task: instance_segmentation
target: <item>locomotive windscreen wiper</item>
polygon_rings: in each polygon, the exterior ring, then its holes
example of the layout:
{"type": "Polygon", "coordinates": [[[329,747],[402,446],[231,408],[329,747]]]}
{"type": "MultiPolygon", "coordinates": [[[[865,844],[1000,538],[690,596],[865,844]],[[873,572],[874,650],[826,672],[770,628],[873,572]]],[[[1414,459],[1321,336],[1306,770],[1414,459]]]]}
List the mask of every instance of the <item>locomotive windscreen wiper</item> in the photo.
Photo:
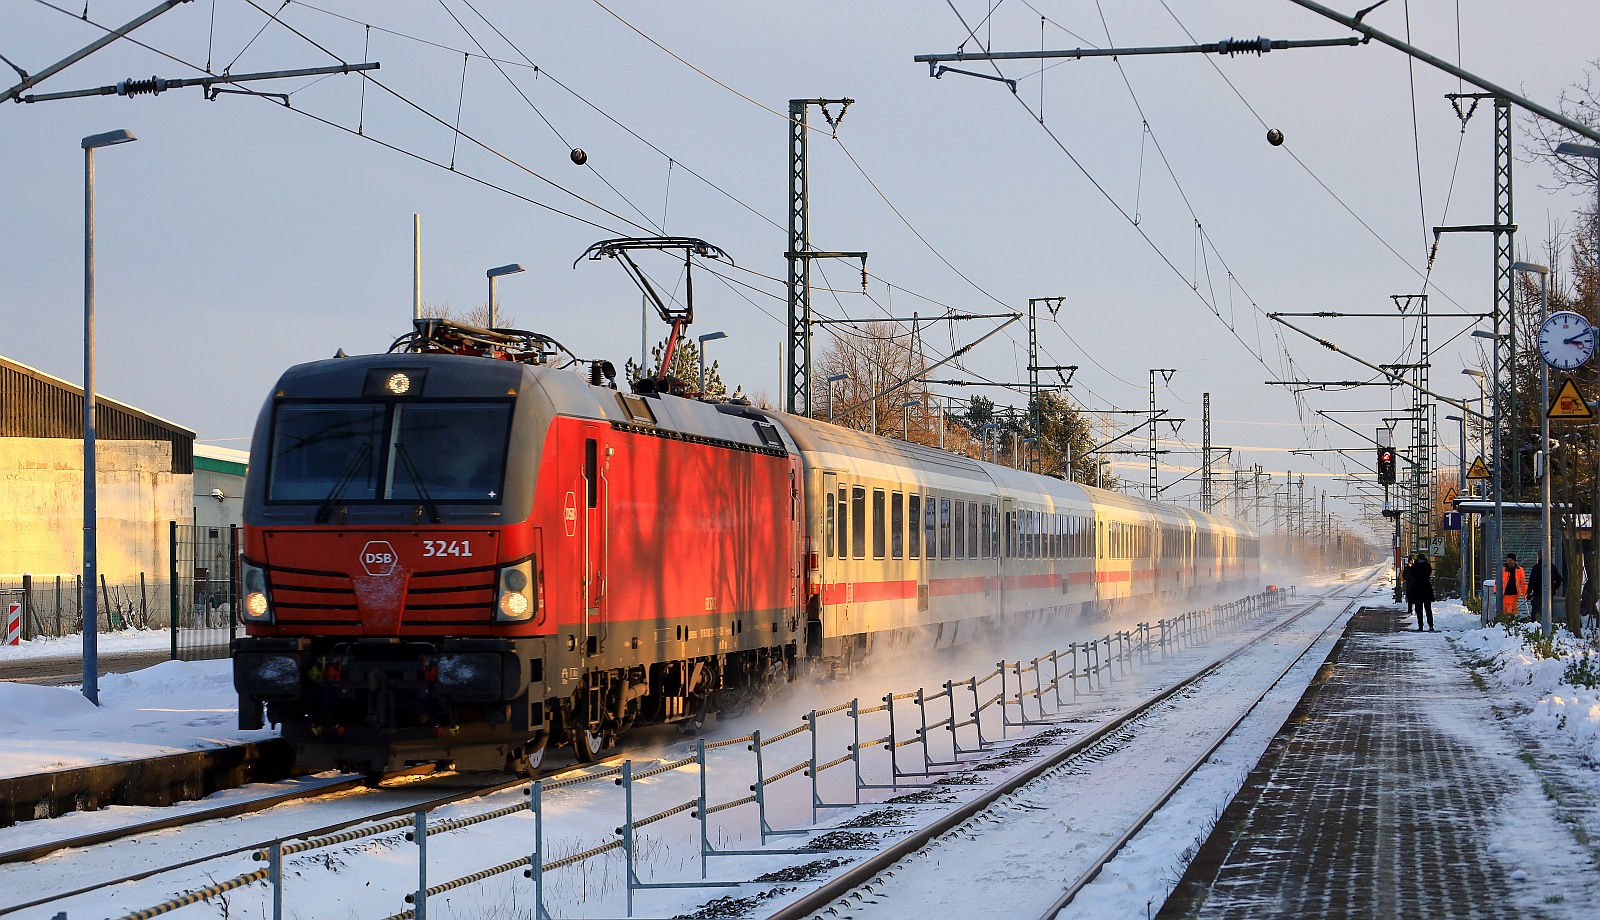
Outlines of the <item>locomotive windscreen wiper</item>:
{"type": "Polygon", "coordinates": [[[431,498],[404,444],[397,441],[394,446],[395,454],[401,462],[415,489],[424,509],[428,512],[431,523],[443,523],[442,518],[436,505],[431,498]]]}
{"type": "Polygon", "coordinates": [[[314,519],[315,523],[325,523],[330,512],[372,451],[371,443],[363,443],[361,448],[353,458],[342,475],[328,495],[320,505],[314,519]]]}

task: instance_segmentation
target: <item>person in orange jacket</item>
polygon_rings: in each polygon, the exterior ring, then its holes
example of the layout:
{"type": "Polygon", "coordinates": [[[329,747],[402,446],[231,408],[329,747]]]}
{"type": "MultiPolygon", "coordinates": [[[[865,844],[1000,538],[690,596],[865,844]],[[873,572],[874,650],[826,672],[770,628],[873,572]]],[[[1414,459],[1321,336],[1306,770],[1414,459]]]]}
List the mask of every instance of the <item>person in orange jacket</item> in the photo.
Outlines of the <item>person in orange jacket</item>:
{"type": "Polygon", "coordinates": [[[1518,599],[1527,595],[1528,590],[1525,572],[1517,562],[1515,553],[1506,553],[1501,582],[1502,604],[1502,614],[1515,619],[1518,599]]]}

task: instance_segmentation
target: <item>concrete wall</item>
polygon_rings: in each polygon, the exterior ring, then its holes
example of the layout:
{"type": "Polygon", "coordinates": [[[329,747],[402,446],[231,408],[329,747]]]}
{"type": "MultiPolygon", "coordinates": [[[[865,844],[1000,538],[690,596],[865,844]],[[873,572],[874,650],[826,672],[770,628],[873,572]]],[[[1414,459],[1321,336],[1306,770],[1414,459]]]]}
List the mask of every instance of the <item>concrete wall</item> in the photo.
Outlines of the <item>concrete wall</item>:
{"type": "MultiPolygon", "coordinates": [[[[82,442],[51,438],[0,438],[0,575],[63,574],[81,571],[83,492],[82,442]]],[[[141,571],[148,579],[165,581],[168,569],[169,521],[187,522],[193,514],[193,476],[172,473],[171,445],[165,441],[96,441],[99,572],[112,584],[136,582],[141,571]]]]}
{"type": "Polygon", "coordinates": [[[242,525],[242,507],[245,483],[245,476],[204,469],[197,464],[193,477],[193,522],[196,526],[225,528],[231,525],[242,525]],[[220,490],[224,496],[220,501],[214,497],[214,490],[220,490]]]}

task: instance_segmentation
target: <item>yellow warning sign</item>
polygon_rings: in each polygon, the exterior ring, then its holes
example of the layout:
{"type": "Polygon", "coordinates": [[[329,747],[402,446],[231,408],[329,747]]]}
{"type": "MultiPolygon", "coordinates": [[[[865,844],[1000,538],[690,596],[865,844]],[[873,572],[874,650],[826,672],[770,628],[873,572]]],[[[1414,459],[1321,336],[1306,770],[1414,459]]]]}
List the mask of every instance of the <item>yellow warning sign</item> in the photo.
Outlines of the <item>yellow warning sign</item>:
{"type": "Polygon", "coordinates": [[[1450,486],[1447,490],[1444,496],[1444,505],[1453,505],[1459,497],[1459,490],[1454,486],[1450,486]]]}
{"type": "Polygon", "coordinates": [[[1490,474],[1481,457],[1477,457],[1471,464],[1466,475],[1466,479],[1481,480],[1485,480],[1490,478],[1490,474]]]}
{"type": "Polygon", "coordinates": [[[1550,419],[1586,420],[1594,417],[1593,412],[1583,398],[1573,381],[1569,378],[1563,382],[1547,410],[1546,417],[1550,419]]]}

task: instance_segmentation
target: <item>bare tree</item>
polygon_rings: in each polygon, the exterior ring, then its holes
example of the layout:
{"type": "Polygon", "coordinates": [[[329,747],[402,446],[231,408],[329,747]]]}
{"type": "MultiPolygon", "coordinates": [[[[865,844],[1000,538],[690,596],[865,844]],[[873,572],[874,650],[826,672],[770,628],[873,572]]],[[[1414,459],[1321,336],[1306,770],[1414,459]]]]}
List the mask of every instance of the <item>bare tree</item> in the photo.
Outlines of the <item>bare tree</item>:
{"type": "MultiPolygon", "coordinates": [[[[423,303],[421,313],[424,318],[442,318],[482,328],[488,328],[490,318],[487,303],[458,314],[449,301],[423,303]]],[[[504,311],[503,305],[497,304],[496,326],[503,328],[515,328],[516,319],[504,311]]]]}
{"type": "Polygon", "coordinates": [[[880,321],[861,323],[848,333],[838,326],[827,327],[834,337],[813,369],[812,415],[826,420],[832,408],[835,423],[889,437],[902,437],[921,444],[938,444],[939,427],[938,411],[922,380],[925,364],[910,330],[898,324],[880,321]],[[844,378],[830,383],[826,378],[840,375],[844,378]]]}

